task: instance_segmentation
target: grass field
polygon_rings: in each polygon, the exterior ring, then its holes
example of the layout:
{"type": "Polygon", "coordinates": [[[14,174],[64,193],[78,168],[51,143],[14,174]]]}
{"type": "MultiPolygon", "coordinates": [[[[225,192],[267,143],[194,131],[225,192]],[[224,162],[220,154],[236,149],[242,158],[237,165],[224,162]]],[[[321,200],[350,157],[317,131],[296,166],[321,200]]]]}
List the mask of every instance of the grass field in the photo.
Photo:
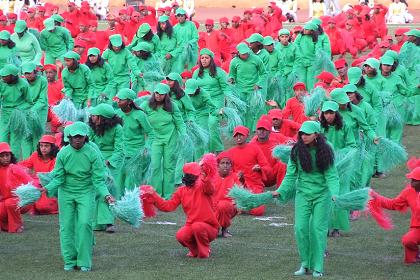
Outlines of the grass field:
{"type": "MultiPolygon", "coordinates": [[[[21,280],[68,279],[293,279],[292,274],[299,266],[293,233],[293,205],[280,206],[269,206],[265,216],[280,217],[269,221],[260,221],[245,215],[236,217],[231,228],[234,237],[227,239],[217,239],[212,245],[212,257],[207,260],[198,260],[185,257],[187,250],[178,244],[174,236],[178,228],[183,224],[184,218],[182,210],[172,213],[159,213],[158,217],[146,221],[139,230],[135,230],[124,224],[118,223],[118,232],[114,234],[96,233],[96,245],[94,250],[93,271],[86,274],[79,272],[64,272],[59,246],[57,216],[25,216],[25,231],[21,234],[0,233],[0,279],[8,280],[17,279],[21,280]],[[157,221],[177,223],[175,225],[160,225],[157,221]],[[270,226],[270,223],[287,224],[281,227],[270,226]]],[[[339,238],[329,239],[330,256],[326,260],[326,279],[399,279],[410,280],[419,279],[420,265],[406,267],[402,262],[403,250],[399,240],[409,227],[409,214],[391,213],[394,219],[395,229],[387,232],[379,229],[373,221],[364,217],[352,224],[352,230],[339,238]]],[[[373,186],[380,192],[389,196],[395,196],[405,185],[405,166],[400,167],[384,179],[374,179],[373,186]]],[[[410,155],[420,155],[419,139],[420,127],[407,126],[405,130],[404,142],[410,155]]]]}

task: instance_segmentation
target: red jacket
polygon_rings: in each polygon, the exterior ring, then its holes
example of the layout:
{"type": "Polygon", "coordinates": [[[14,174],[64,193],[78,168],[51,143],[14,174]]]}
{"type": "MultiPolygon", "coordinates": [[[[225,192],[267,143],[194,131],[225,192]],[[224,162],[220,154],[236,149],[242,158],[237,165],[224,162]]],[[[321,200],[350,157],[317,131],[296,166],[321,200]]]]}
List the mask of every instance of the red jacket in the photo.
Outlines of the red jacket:
{"type": "Polygon", "coordinates": [[[279,134],[283,136],[291,138],[292,140],[296,140],[297,136],[297,134],[302,124],[288,119],[282,119],[281,125],[279,130],[277,131],[273,128],[272,132],[276,134],[279,134]]]}
{"type": "Polygon", "coordinates": [[[228,176],[224,177],[222,177],[218,174],[214,177],[215,194],[213,198],[214,204],[215,206],[220,201],[226,200],[228,201],[232,201],[232,200],[228,195],[229,192],[231,188],[235,185],[241,185],[238,178],[238,174],[233,172],[231,172],[228,176]]]}
{"type": "Polygon", "coordinates": [[[48,102],[49,106],[53,106],[59,103],[64,97],[64,95],[61,90],[63,89],[63,84],[61,80],[56,80],[56,81],[48,83],[48,102]]]}
{"type": "Polygon", "coordinates": [[[33,181],[32,177],[28,174],[26,169],[23,167],[15,164],[11,164],[6,167],[0,167],[0,201],[13,197],[12,191],[21,185],[26,184],[33,181]]]}
{"type": "Polygon", "coordinates": [[[291,117],[292,120],[296,122],[301,124],[305,121],[309,119],[308,118],[305,114],[304,109],[304,104],[297,99],[296,97],[291,97],[293,98],[288,99],[286,103],[285,107],[283,110],[283,117],[284,119],[288,119],[291,117]]]}
{"type": "Polygon", "coordinates": [[[56,159],[51,159],[47,161],[43,161],[39,156],[37,151],[35,151],[30,157],[18,163],[21,165],[27,168],[34,170],[36,173],[41,172],[49,172],[53,170],[54,168],[56,159]]]}

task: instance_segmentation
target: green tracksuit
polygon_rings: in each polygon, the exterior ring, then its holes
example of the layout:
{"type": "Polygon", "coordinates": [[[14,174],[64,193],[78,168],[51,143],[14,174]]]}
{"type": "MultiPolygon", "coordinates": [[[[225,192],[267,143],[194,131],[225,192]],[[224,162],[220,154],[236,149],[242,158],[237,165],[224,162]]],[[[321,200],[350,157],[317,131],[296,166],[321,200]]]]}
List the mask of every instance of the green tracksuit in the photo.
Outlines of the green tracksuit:
{"type": "Polygon", "coordinates": [[[45,29],[41,31],[39,41],[41,49],[45,51],[45,55],[44,64],[55,64],[56,60],[64,62],[63,55],[69,51],[72,51],[74,46],[74,42],[69,31],[65,28],[60,26],[56,26],[52,32],[45,29]]]}
{"type": "Polygon", "coordinates": [[[294,96],[293,90],[292,88],[295,82],[295,76],[294,71],[296,56],[296,49],[294,43],[290,43],[286,46],[282,45],[283,44],[278,44],[278,48],[280,55],[280,63],[279,68],[282,84],[281,82],[282,87],[281,89],[282,95],[274,99],[278,103],[281,109],[285,107],[286,101],[290,98],[294,96]]]}
{"type": "Polygon", "coordinates": [[[315,76],[313,64],[314,64],[316,52],[317,50],[322,49],[321,42],[318,40],[315,44],[313,41],[311,36],[307,35],[303,35],[299,34],[294,42],[296,49],[295,71],[298,76],[300,81],[305,83],[305,84],[308,89],[312,89],[315,83],[315,76]]]}
{"type": "MultiPolygon", "coordinates": [[[[26,31],[23,36],[19,38],[16,32],[11,35],[11,40],[16,43],[15,49],[23,64],[24,63],[32,62],[39,66],[42,55],[42,51],[40,45],[37,38],[32,34],[30,32],[26,31]]],[[[43,63],[46,64],[48,63],[43,63]]]]}
{"type": "Polygon", "coordinates": [[[144,76],[135,75],[132,71],[131,75],[132,87],[133,91],[138,92],[146,90],[147,91],[152,92],[157,84],[161,81],[165,79],[165,77],[162,71],[159,59],[152,53],[147,59],[137,58],[139,57],[134,57],[135,63],[136,61],[137,68],[144,76]]]}
{"type": "Polygon", "coordinates": [[[16,47],[10,48],[7,46],[0,45],[0,70],[7,64],[11,64],[16,66],[19,67],[21,63],[17,55],[17,51],[16,47]]]}
{"type": "Polygon", "coordinates": [[[84,64],[80,64],[78,68],[74,72],[70,72],[66,67],[62,72],[62,76],[63,86],[64,86],[62,90],[66,97],[70,98],[78,109],[84,108],[87,104],[87,100],[94,98],[94,84],[92,80],[91,73],[90,69],[84,64]]]}
{"type": "Polygon", "coordinates": [[[139,43],[144,42],[150,45],[152,49],[151,50],[152,53],[156,53],[159,49],[160,44],[160,40],[158,36],[156,34],[154,35],[153,36],[151,41],[146,41],[142,38],[138,38],[137,33],[133,38],[133,39],[130,45],[126,47],[128,48],[127,49],[131,51],[133,47],[134,47],[139,44],[139,43]]]}
{"type": "Polygon", "coordinates": [[[112,98],[117,94],[113,91],[115,90],[114,80],[114,76],[112,68],[107,62],[103,62],[105,63],[101,66],[96,65],[90,68],[91,73],[91,77],[93,84],[93,90],[91,104],[93,106],[97,105],[97,104],[106,102],[108,103],[112,102],[112,98]]]}
{"type": "Polygon", "coordinates": [[[198,31],[194,23],[190,21],[185,21],[183,24],[179,23],[175,25],[173,29],[177,44],[176,51],[174,67],[175,72],[179,73],[183,72],[185,68],[190,70],[197,63],[198,57],[198,40],[199,38],[198,31]],[[189,45],[189,51],[186,51],[187,45],[189,45]],[[186,54],[189,52],[190,56],[186,54]]]}
{"type": "Polygon", "coordinates": [[[166,75],[177,70],[173,67],[176,59],[176,55],[179,55],[176,48],[177,46],[177,42],[175,34],[174,35],[174,31],[171,38],[165,33],[162,33],[160,40],[159,48],[156,53],[158,57],[160,60],[164,74],[166,75]],[[168,54],[168,53],[172,56],[169,60],[165,58],[166,54],[168,54]]]}

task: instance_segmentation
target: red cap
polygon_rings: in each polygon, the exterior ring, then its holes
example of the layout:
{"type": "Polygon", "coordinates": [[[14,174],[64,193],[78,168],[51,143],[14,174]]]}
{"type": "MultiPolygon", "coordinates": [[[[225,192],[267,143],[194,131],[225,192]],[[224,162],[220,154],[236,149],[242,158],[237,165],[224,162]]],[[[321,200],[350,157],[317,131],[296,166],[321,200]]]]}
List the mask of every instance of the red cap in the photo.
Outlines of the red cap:
{"type": "Polygon", "coordinates": [[[385,41],[392,40],[393,40],[392,36],[388,35],[384,36],[382,39],[383,41],[387,40],[385,41]]]}
{"type": "Polygon", "coordinates": [[[411,29],[408,28],[399,28],[395,30],[395,35],[405,35],[403,34],[407,32],[411,29]]]}
{"type": "Polygon", "coordinates": [[[257,129],[261,128],[265,128],[263,129],[270,131],[272,126],[271,125],[271,124],[267,119],[262,117],[257,123],[256,127],[257,129]]]}
{"type": "Polygon", "coordinates": [[[181,73],[181,77],[184,79],[187,79],[192,78],[192,72],[188,71],[185,71],[181,73]]]}
{"type": "Polygon", "coordinates": [[[268,112],[268,116],[272,118],[270,119],[279,119],[279,120],[283,118],[283,114],[281,110],[282,109],[272,109],[268,112]]]}
{"type": "Polygon", "coordinates": [[[53,64],[47,64],[43,66],[44,71],[47,70],[53,70],[57,71],[57,66],[53,64]]]}
{"type": "Polygon", "coordinates": [[[27,11],[27,13],[35,13],[36,11],[36,9],[32,7],[33,8],[29,8],[27,11]]]}
{"type": "Polygon", "coordinates": [[[175,6],[179,6],[179,3],[175,1],[175,2],[172,3],[172,7],[175,6]]]}
{"type": "Polygon", "coordinates": [[[74,42],[74,47],[75,47],[77,46],[86,48],[86,44],[85,41],[78,39],[77,38],[74,42]]]}
{"type": "Polygon", "coordinates": [[[339,69],[345,67],[347,63],[345,59],[343,58],[339,58],[341,59],[336,60],[334,63],[336,69],[339,69]]]}
{"type": "Polygon", "coordinates": [[[195,162],[189,162],[191,163],[186,163],[183,167],[183,171],[185,174],[189,174],[193,175],[198,176],[201,174],[201,169],[199,164],[195,162]]]}
{"type": "Polygon", "coordinates": [[[76,7],[76,4],[73,2],[68,2],[68,5],[66,5],[70,7],[71,6],[76,7]]]}
{"type": "Polygon", "coordinates": [[[82,1],[81,3],[81,7],[89,7],[90,6],[88,1],[82,1]]]}
{"type": "Polygon", "coordinates": [[[241,134],[247,137],[249,136],[249,129],[247,127],[243,126],[238,126],[234,128],[233,136],[234,136],[239,133],[240,134],[241,134]]]}
{"type": "Polygon", "coordinates": [[[9,19],[17,19],[17,14],[13,13],[8,13],[7,16],[9,19]]]}
{"type": "Polygon", "coordinates": [[[206,25],[214,25],[214,20],[212,19],[206,19],[205,24],[206,25]]]}
{"type": "Polygon", "coordinates": [[[89,22],[89,26],[96,27],[98,27],[98,23],[97,20],[90,20],[89,22]]]}
{"type": "Polygon", "coordinates": [[[304,83],[302,82],[296,82],[293,87],[293,90],[300,89],[306,90],[306,87],[304,83]]]}
{"type": "Polygon", "coordinates": [[[252,14],[252,10],[248,9],[243,12],[244,16],[246,14],[252,14]]]}
{"type": "Polygon", "coordinates": [[[269,2],[268,7],[276,7],[277,6],[275,2],[269,2]]]}
{"type": "Polygon", "coordinates": [[[389,48],[390,46],[390,44],[388,40],[383,40],[385,41],[381,41],[378,45],[379,48],[385,47],[383,48],[389,48]]]}
{"type": "Polygon", "coordinates": [[[0,145],[0,153],[8,152],[12,152],[11,151],[9,144],[5,142],[1,142],[0,145]]]}
{"type": "Polygon", "coordinates": [[[223,17],[219,19],[219,23],[229,23],[229,19],[227,17],[223,17]]]}
{"type": "Polygon", "coordinates": [[[235,16],[232,18],[232,22],[240,22],[241,18],[239,16],[235,16]]]}
{"type": "Polygon", "coordinates": [[[322,72],[317,76],[315,77],[318,79],[327,83],[331,83],[334,78],[334,75],[333,74],[329,72],[324,71],[322,72]]]}
{"type": "Polygon", "coordinates": [[[163,11],[170,11],[173,9],[170,7],[165,7],[164,6],[163,11]]]}
{"type": "Polygon", "coordinates": [[[361,58],[354,60],[351,65],[353,67],[357,67],[361,65],[361,62],[362,64],[365,60],[364,58],[361,58]]]}
{"type": "Polygon", "coordinates": [[[303,29],[303,27],[299,25],[297,26],[296,26],[292,29],[293,33],[302,31],[303,29]]]}
{"type": "Polygon", "coordinates": [[[45,12],[46,10],[47,9],[43,6],[38,6],[37,9],[38,11],[45,12]]]}
{"type": "MultiPolygon", "coordinates": [[[[411,171],[411,172],[406,175],[407,178],[410,179],[420,180],[420,167],[416,167],[416,168],[411,171]]],[[[4,144],[2,143],[0,143],[0,144],[4,144]]]]}
{"type": "Polygon", "coordinates": [[[255,8],[251,11],[254,13],[258,14],[262,14],[264,10],[262,9],[264,8],[255,8]]]}
{"type": "Polygon", "coordinates": [[[382,7],[382,5],[380,4],[374,4],[373,9],[381,9],[382,7]]]}
{"type": "Polygon", "coordinates": [[[336,21],[334,17],[330,17],[327,22],[328,23],[334,23],[335,25],[336,21]]]}
{"type": "MultiPolygon", "coordinates": [[[[127,10],[125,9],[120,9],[118,13],[120,15],[126,15],[127,14],[127,10]]],[[[141,8],[140,6],[139,9],[141,8]]]]}
{"type": "Polygon", "coordinates": [[[0,21],[7,21],[7,17],[4,15],[0,15],[0,21]]]}
{"type": "Polygon", "coordinates": [[[314,88],[320,87],[325,89],[326,88],[329,86],[325,83],[321,81],[320,81],[314,84],[314,88]]]}
{"type": "Polygon", "coordinates": [[[352,9],[350,9],[346,11],[347,14],[351,14],[355,15],[355,11],[352,9]]]}
{"type": "Polygon", "coordinates": [[[227,158],[232,162],[232,159],[230,153],[226,152],[227,151],[222,151],[222,152],[218,154],[217,159],[217,160],[219,163],[222,159],[227,158]]]}
{"type": "Polygon", "coordinates": [[[141,97],[150,95],[152,94],[148,91],[140,91],[139,93],[138,91],[137,97],[141,97]]]}
{"type": "Polygon", "coordinates": [[[156,10],[159,12],[164,12],[165,10],[165,8],[161,7],[156,10]]]}
{"type": "Polygon", "coordinates": [[[359,13],[361,13],[363,9],[364,8],[360,5],[356,5],[352,8],[359,13]]]}
{"type": "Polygon", "coordinates": [[[41,139],[40,138],[39,143],[46,143],[55,144],[56,140],[54,136],[50,135],[43,135],[41,139]]]}
{"type": "MultiPolygon", "coordinates": [[[[139,11],[147,10],[147,7],[143,5],[138,7],[139,11]]],[[[167,8],[166,6],[165,10],[167,8]]]]}

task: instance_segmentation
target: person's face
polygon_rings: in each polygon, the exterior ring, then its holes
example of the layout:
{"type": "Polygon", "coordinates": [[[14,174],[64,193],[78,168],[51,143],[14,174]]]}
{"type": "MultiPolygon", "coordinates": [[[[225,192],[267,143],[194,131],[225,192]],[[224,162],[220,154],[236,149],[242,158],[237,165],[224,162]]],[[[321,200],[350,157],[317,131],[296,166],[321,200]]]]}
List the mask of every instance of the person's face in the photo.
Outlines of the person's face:
{"type": "Polygon", "coordinates": [[[374,74],[375,70],[374,68],[366,64],[364,66],[364,70],[363,68],[364,71],[367,75],[374,74]]]}
{"type": "Polygon", "coordinates": [[[224,29],[228,28],[229,23],[225,22],[221,22],[220,25],[222,29],[224,29]]]}
{"type": "Polygon", "coordinates": [[[214,27],[214,25],[207,25],[206,23],[205,27],[207,32],[209,33],[213,31],[214,27]]]}
{"type": "Polygon", "coordinates": [[[249,47],[254,51],[254,52],[259,50],[259,43],[257,42],[254,42],[250,43],[249,47]]]}
{"type": "Polygon", "coordinates": [[[16,19],[14,18],[10,18],[9,21],[10,24],[15,24],[16,23],[16,19]]]}
{"type": "Polygon", "coordinates": [[[336,114],[336,112],[329,110],[325,112],[324,111],[324,116],[328,124],[332,124],[334,122],[336,114]]]}
{"type": "Polygon", "coordinates": [[[211,61],[211,57],[208,55],[204,55],[206,54],[200,56],[200,61],[201,65],[205,68],[209,67],[211,61]]]}
{"type": "Polygon", "coordinates": [[[289,35],[280,35],[279,38],[280,43],[284,45],[287,45],[289,42],[289,35]]]}
{"type": "Polygon", "coordinates": [[[265,45],[264,48],[270,53],[272,53],[274,49],[274,44],[270,44],[272,45],[265,45]]]}
{"type": "Polygon", "coordinates": [[[239,58],[243,60],[247,60],[249,58],[249,54],[247,53],[245,54],[239,54],[239,58]]]}
{"type": "Polygon", "coordinates": [[[347,94],[349,98],[351,103],[353,103],[357,102],[356,94],[353,92],[348,92],[347,94]]]}
{"type": "Polygon", "coordinates": [[[390,73],[392,69],[392,65],[388,65],[382,64],[381,69],[382,71],[386,73],[390,73]]]}
{"type": "Polygon", "coordinates": [[[73,12],[75,8],[73,5],[69,5],[68,7],[68,11],[71,12],[73,12]]]}
{"type": "Polygon", "coordinates": [[[5,83],[10,84],[12,82],[13,76],[14,75],[10,75],[6,76],[2,76],[2,79],[5,83]]]}
{"type": "Polygon", "coordinates": [[[280,127],[281,125],[281,119],[274,118],[273,120],[272,118],[272,125],[275,127],[280,127]]]}
{"type": "Polygon", "coordinates": [[[301,138],[303,142],[305,145],[309,145],[312,144],[315,140],[317,136],[317,134],[316,133],[310,134],[302,133],[301,136],[301,138]]]}
{"type": "Polygon", "coordinates": [[[246,13],[245,15],[244,13],[244,19],[247,20],[251,20],[252,15],[250,13],[246,13]]]}
{"type": "Polygon", "coordinates": [[[166,30],[166,22],[159,22],[159,25],[160,27],[163,31],[166,30]]]}
{"type": "Polygon", "coordinates": [[[347,108],[347,103],[345,104],[339,104],[339,109],[342,110],[346,110],[347,108]]]}
{"type": "Polygon", "coordinates": [[[176,16],[178,20],[178,22],[182,24],[183,23],[186,21],[186,16],[184,15],[176,15],[176,16]]]}
{"type": "Polygon", "coordinates": [[[64,60],[66,67],[71,67],[72,66],[74,62],[73,59],[68,58],[64,58],[64,60]]]}
{"type": "Polygon", "coordinates": [[[3,20],[1,20],[0,23],[1,26],[6,26],[7,25],[7,21],[3,20]]]}
{"type": "Polygon", "coordinates": [[[118,99],[117,102],[118,107],[122,109],[125,108],[127,108],[130,104],[130,100],[126,99],[118,99]]]}
{"type": "Polygon", "coordinates": [[[130,18],[132,18],[134,22],[139,22],[140,20],[140,15],[135,15],[130,18]]]}
{"type": "Polygon", "coordinates": [[[337,71],[340,77],[345,77],[347,73],[348,67],[346,66],[340,68],[338,68],[337,71]]]}
{"type": "Polygon", "coordinates": [[[303,32],[304,35],[308,35],[312,34],[312,31],[310,30],[304,29],[303,32]]]}
{"type": "Polygon", "coordinates": [[[56,80],[56,71],[52,70],[45,70],[45,74],[48,81],[48,82],[52,82],[56,80]]]}
{"type": "MultiPolygon", "coordinates": [[[[411,185],[415,190],[416,192],[420,192],[420,180],[412,179],[411,180],[411,185]]],[[[1,157],[1,153],[0,155],[1,157]]]]}
{"type": "Polygon", "coordinates": [[[384,46],[379,48],[381,55],[383,55],[388,49],[388,48],[384,46]]]}
{"type": "Polygon", "coordinates": [[[397,43],[399,43],[403,41],[404,37],[403,35],[395,35],[395,40],[396,38],[397,43]]]}
{"type": "Polygon", "coordinates": [[[43,143],[41,142],[39,146],[40,148],[41,153],[43,156],[47,156],[51,151],[52,148],[50,143],[43,143]]]}
{"type": "Polygon", "coordinates": [[[238,133],[234,136],[234,139],[237,145],[241,145],[245,143],[247,138],[245,135],[238,133]]]}
{"type": "Polygon", "coordinates": [[[4,46],[9,42],[6,40],[2,40],[1,38],[0,43],[3,47],[4,46]]]}
{"type": "Polygon", "coordinates": [[[101,123],[101,118],[102,120],[101,116],[96,115],[92,115],[91,118],[92,122],[97,126],[99,126],[101,123]]]}
{"type": "Polygon", "coordinates": [[[303,98],[303,97],[306,93],[306,91],[305,90],[301,88],[298,88],[294,90],[295,95],[299,100],[303,98]]]}
{"type": "Polygon", "coordinates": [[[148,10],[144,9],[140,11],[140,14],[144,17],[148,15],[148,10]]]}
{"type": "Polygon", "coordinates": [[[0,166],[8,166],[10,164],[11,160],[11,153],[9,152],[2,152],[4,153],[0,153],[0,166]]]}
{"type": "Polygon", "coordinates": [[[108,20],[108,24],[110,28],[114,28],[115,26],[115,20],[108,20]]]}
{"type": "Polygon", "coordinates": [[[345,26],[346,31],[347,30],[351,30],[353,26],[349,23],[346,23],[345,26]]]}
{"type": "Polygon", "coordinates": [[[173,80],[168,79],[166,80],[169,87],[172,88],[175,86],[175,81],[173,80]]]}
{"type": "Polygon", "coordinates": [[[112,48],[114,52],[119,52],[121,49],[121,47],[113,46],[112,44],[112,48]]]}
{"type": "Polygon", "coordinates": [[[89,26],[89,31],[94,32],[98,31],[97,30],[97,26],[91,25],[93,26],[89,26]]]}
{"type": "Polygon", "coordinates": [[[76,135],[74,136],[69,138],[69,142],[72,147],[77,150],[81,149],[84,145],[86,140],[86,136],[76,135]]]}
{"type": "Polygon", "coordinates": [[[154,93],[155,95],[155,100],[158,102],[163,102],[165,98],[165,94],[160,94],[156,92],[154,93]]]}
{"type": "Polygon", "coordinates": [[[35,13],[31,12],[28,12],[28,17],[32,19],[35,17],[35,13]]]}
{"type": "Polygon", "coordinates": [[[95,63],[98,61],[98,56],[94,55],[89,55],[88,59],[89,59],[90,62],[94,64],[95,63]]]}
{"type": "Polygon", "coordinates": [[[265,129],[266,128],[258,128],[256,131],[257,136],[259,141],[264,141],[268,140],[270,133],[270,131],[265,129]]]}
{"type": "Polygon", "coordinates": [[[32,82],[35,81],[35,80],[37,76],[36,71],[31,71],[33,72],[25,73],[24,74],[24,75],[28,82],[32,82]]]}
{"type": "Polygon", "coordinates": [[[331,22],[329,23],[328,24],[329,29],[334,29],[336,25],[334,25],[336,24],[331,22]]]}
{"type": "Polygon", "coordinates": [[[415,36],[410,35],[407,37],[407,41],[414,43],[415,42],[417,37],[415,36]]]}
{"type": "Polygon", "coordinates": [[[232,27],[234,28],[238,28],[239,26],[239,22],[235,21],[232,21],[232,27]]]}
{"type": "Polygon", "coordinates": [[[270,5],[267,9],[268,13],[273,13],[274,11],[274,10],[270,5]]]}
{"type": "Polygon", "coordinates": [[[222,158],[224,159],[221,159],[218,165],[218,171],[220,176],[222,177],[226,177],[230,172],[232,168],[232,164],[230,159],[226,158],[222,158]]]}
{"type": "Polygon", "coordinates": [[[77,54],[82,55],[85,49],[84,47],[80,46],[76,46],[75,45],[74,50],[77,54]]]}
{"type": "Polygon", "coordinates": [[[88,30],[88,26],[86,25],[82,25],[84,24],[80,25],[79,29],[80,29],[81,32],[86,32],[88,30]]]}

